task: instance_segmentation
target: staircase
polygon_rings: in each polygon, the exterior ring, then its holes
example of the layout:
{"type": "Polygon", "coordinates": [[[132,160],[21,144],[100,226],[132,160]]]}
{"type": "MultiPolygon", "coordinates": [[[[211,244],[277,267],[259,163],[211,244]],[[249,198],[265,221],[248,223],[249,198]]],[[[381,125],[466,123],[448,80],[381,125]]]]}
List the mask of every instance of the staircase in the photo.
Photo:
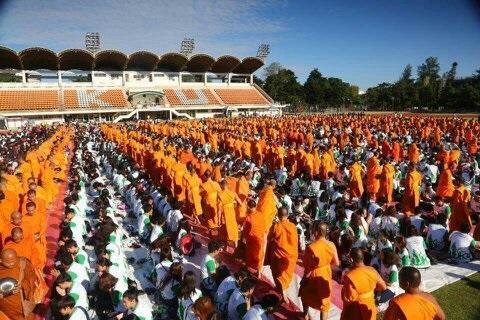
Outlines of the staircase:
{"type": "Polygon", "coordinates": [[[124,114],[117,117],[113,120],[113,123],[117,123],[123,120],[125,120],[130,118],[137,114],[138,116],[138,111],[139,110],[135,109],[133,110],[127,114],[124,114]]]}

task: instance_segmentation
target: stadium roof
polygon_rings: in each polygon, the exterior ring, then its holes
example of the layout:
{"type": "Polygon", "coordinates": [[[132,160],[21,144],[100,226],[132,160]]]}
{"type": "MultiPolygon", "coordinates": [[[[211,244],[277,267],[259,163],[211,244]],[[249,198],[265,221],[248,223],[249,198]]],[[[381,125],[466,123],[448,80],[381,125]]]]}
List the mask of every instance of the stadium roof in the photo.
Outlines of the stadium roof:
{"type": "Polygon", "coordinates": [[[108,70],[167,71],[177,72],[181,71],[192,72],[236,73],[249,74],[253,73],[264,65],[263,60],[255,57],[247,57],[242,60],[230,55],[221,56],[216,59],[208,54],[196,54],[189,57],[179,53],[167,53],[160,55],[146,51],[134,52],[128,56],[120,51],[112,50],[105,50],[94,54],[82,49],[67,49],[57,54],[49,49],[37,47],[28,48],[19,52],[0,46],[0,69],[33,70],[45,69],[52,70],[108,70]]]}

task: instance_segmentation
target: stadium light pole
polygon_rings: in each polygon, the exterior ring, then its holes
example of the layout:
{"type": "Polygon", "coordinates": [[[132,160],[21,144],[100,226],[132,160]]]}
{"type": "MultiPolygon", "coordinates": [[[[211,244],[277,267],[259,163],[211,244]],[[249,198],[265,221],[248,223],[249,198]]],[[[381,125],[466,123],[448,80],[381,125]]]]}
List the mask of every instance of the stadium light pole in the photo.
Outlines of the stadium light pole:
{"type": "Polygon", "coordinates": [[[100,36],[99,32],[87,32],[85,36],[85,48],[93,54],[100,50],[100,36]]]}
{"type": "Polygon", "coordinates": [[[261,59],[264,60],[267,58],[270,53],[270,45],[266,43],[261,43],[258,48],[256,57],[261,59]]]}
{"type": "Polygon", "coordinates": [[[180,53],[186,56],[189,56],[193,51],[195,47],[195,42],[194,38],[184,38],[181,43],[180,49],[180,53]]]}

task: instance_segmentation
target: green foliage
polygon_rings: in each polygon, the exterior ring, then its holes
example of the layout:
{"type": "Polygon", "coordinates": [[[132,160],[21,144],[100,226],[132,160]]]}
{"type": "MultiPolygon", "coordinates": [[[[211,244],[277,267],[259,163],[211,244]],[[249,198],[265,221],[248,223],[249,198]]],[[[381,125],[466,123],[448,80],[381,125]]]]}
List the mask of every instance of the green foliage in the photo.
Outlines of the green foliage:
{"type": "Polygon", "coordinates": [[[22,78],[13,74],[9,73],[0,73],[0,82],[22,82],[22,78]]]}
{"type": "Polygon", "coordinates": [[[72,78],[72,82],[89,82],[91,81],[89,76],[83,75],[77,75],[76,77],[72,78]]]}
{"type": "Polygon", "coordinates": [[[476,71],[476,74],[462,79],[456,79],[457,62],[452,63],[450,69],[440,77],[440,66],[436,57],[429,57],[417,69],[417,79],[412,79],[412,65],[406,65],[398,81],[394,84],[389,84],[383,83],[371,88],[367,90],[364,99],[369,109],[388,110],[421,110],[436,111],[438,110],[456,112],[469,111],[480,111],[480,70],[476,71]]]}
{"type": "Polygon", "coordinates": [[[280,69],[277,74],[272,74],[265,79],[264,88],[273,99],[280,102],[289,104],[296,105],[300,104],[303,100],[303,94],[302,85],[298,82],[294,72],[288,69],[280,69]]]}

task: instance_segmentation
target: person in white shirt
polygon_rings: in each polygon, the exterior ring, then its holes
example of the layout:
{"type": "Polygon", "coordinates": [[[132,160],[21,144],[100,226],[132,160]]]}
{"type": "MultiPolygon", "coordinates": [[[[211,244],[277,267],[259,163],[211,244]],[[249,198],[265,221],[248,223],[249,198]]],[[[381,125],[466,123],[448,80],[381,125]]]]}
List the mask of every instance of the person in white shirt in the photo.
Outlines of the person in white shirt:
{"type": "Polygon", "coordinates": [[[228,306],[228,320],[241,320],[249,310],[251,305],[251,299],[256,284],[256,280],[252,278],[246,278],[243,282],[240,288],[235,289],[229,299],[228,306]]]}
{"type": "Polygon", "coordinates": [[[250,272],[246,268],[242,268],[233,275],[226,278],[222,281],[218,287],[214,298],[215,306],[217,310],[223,318],[226,318],[229,299],[234,290],[240,287],[244,280],[250,276],[250,272]]]}
{"type": "Polygon", "coordinates": [[[277,309],[280,304],[279,297],[273,294],[268,294],[263,297],[259,303],[252,306],[247,312],[243,318],[243,320],[266,320],[270,319],[270,315],[274,313],[277,309]]]}
{"type": "Polygon", "coordinates": [[[127,310],[127,312],[132,313],[140,320],[153,320],[152,311],[152,306],[147,303],[147,299],[143,299],[139,296],[139,292],[135,289],[130,289],[124,292],[122,301],[124,306],[127,310]]]}
{"type": "Polygon", "coordinates": [[[65,295],[59,299],[56,304],[56,308],[59,314],[69,320],[89,320],[90,318],[87,310],[80,306],[76,306],[73,298],[69,295],[65,295]]]}
{"type": "Polygon", "coordinates": [[[453,261],[457,263],[463,263],[470,262],[473,258],[472,252],[476,249],[480,249],[480,242],[475,241],[469,233],[469,228],[468,224],[464,223],[460,227],[460,231],[453,231],[450,236],[450,243],[449,254],[453,261]]]}
{"type": "Polygon", "coordinates": [[[67,295],[74,299],[75,307],[81,306],[86,310],[88,310],[89,304],[87,293],[84,287],[80,283],[72,281],[72,280],[69,274],[64,272],[59,275],[55,281],[55,291],[62,297],[67,295]]]}

